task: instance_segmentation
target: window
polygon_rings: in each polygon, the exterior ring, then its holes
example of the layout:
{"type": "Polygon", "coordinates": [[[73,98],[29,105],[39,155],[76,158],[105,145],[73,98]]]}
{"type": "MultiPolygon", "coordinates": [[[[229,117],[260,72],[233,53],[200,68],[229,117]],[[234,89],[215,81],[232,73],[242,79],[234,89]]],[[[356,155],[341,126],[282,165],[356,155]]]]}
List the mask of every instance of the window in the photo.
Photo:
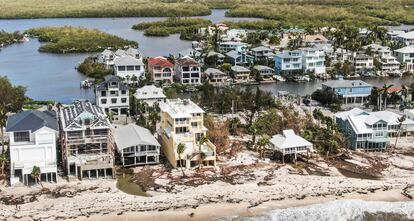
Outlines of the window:
{"type": "Polygon", "coordinates": [[[101,91],[101,96],[105,97],[106,95],[106,91],[101,91]]]}
{"type": "Polygon", "coordinates": [[[84,125],[90,125],[91,122],[90,119],[84,119],[84,125]]]}
{"type": "Polygon", "coordinates": [[[116,98],[112,98],[111,101],[112,104],[117,103],[117,99],[116,98]]]}
{"type": "Polygon", "coordinates": [[[106,104],[107,103],[107,99],[101,99],[101,104],[106,104]]]}
{"type": "Polygon", "coordinates": [[[110,91],[111,96],[112,95],[115,95],[116,93],[116,91],[110,91]]]}
{"type": "Polygon", "coordinates": [[[125,71],[125,66],[118,66],[118,71],[125,71]]]}
{"type": "Polygon", "coordinates": [[[193,127],[197,127],[198,125],[198,123],[196,122],[191,122],[191,126],[193,127]]]}
{"type": "Polygon", "coordinates": [[[190,76],[190,74],[188,73],[183,73],[183,78],[189,78],[190,76]]]}
{"type": "Polygon", "coordinates": [[[134,66],[127,66],[127,71],[133,71],[134,70],[134,66]]]}
{"type": "Polygon", "coordinates": [[[122,90],[121,93],[122,94],[124,94],[122,95],[126,94],[126,90],[122,90]]]}
{"type": "Polygon", "coordinates": [[[29,142],[30,140],[30,133],[27,131],[23,131],[25,132],[14,132],[14,142],[29,142]]]}
{"type": "Polygon", "coordinates": [[[191,76],[193,78],[198,78],[199,77],[199,73],[192,73],[191,76]]]}
{"type": "Polygon", "coordinates": [[[121,103],[126,103],[127,101],[127,99],[125,98],[121,98],[121,103]]]}
{"type": "Polygon", "coordinates": [[[135,66],[135,70],[139,70],[137,71],[141,70],[141,66],[135,66]]]}
{"type": "Polygon", "coordinates": [[[180,134],[180,133],[184,133],[188,132],[187,127],[178,127],[175,129],[175,133],[180,134]]]}

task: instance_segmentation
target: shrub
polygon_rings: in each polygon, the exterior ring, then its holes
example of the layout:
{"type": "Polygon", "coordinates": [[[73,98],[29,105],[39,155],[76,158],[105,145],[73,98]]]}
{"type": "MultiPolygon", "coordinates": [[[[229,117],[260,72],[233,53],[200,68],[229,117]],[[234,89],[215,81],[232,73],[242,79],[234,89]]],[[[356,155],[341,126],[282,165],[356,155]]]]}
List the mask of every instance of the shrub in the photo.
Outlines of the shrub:
{"type": "Polygon", "coordinates": [[[110,47],[114,49],[123,48],[128,46],[133,47],[139,46],[136,42],[123,39],[119,37],[105,33],[95,29],[89,29],[78,27],[64,26],[66,27],[49,27],[33,28],[26,31],[27,34],[38,37],[40,41],[48,42],[48,43],[40,47],[38,51],[56,53],[74,53],[97,52],[104,50],[106,48],[110,47]]]}

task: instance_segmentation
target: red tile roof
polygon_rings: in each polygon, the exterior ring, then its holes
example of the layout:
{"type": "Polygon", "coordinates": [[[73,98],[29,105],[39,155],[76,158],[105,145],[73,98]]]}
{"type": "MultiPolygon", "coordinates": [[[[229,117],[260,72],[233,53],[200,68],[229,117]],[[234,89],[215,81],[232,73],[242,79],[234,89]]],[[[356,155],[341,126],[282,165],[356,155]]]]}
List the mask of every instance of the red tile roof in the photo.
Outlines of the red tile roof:
{"type": "Polygon", "coordinates": [[[167,59],[163,57],[157,57],[153,58],[149,58],[148,60],[148,64],[152,66],[168,67],[172,68],[174,65],[167,59]]]}

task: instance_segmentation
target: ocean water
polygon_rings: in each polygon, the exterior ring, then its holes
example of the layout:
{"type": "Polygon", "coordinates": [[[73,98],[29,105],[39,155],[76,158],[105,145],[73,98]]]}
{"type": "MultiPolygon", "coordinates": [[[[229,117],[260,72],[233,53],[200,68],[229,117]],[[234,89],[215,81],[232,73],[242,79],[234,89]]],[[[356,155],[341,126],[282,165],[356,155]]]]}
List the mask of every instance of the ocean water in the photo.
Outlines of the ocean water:
{"type": "Polygon", "coordinates": [[[317,204],[301,207],[274,210],[260,215],[248,217],[230,217],[217,220],[222,221],[403,221],[414,220],[414,202],[378,202],[359,200],[338,200],[321,204],[317,204]]]}

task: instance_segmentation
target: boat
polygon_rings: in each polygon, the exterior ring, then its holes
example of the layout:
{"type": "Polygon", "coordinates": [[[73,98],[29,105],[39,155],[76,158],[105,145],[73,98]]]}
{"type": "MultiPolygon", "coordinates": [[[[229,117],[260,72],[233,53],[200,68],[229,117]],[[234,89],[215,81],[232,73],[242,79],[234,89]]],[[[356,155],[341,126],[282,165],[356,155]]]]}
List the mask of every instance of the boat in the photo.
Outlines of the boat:
{"type": "Polygon", "coordinates": [[[86,89],[87,89],[93,86],[93,84],[94,84],[92,80],[88,79],[86,79],[80,82],[80,87],[86,89]]]}
{"type": "Polygon", "coordinates": [[[311,80],[308,76],[304,75],[306,76],[299,76],[295,77],[295,81],[302,82],[306,82],[304,81],[309,82],[311,80]]]}
{"type": "Polygon", "coordinates": [[[286,80],[286,79],[279,75],[274,75],[273,78],[278,81],[283,82],[287,81],[286,80]]]}

